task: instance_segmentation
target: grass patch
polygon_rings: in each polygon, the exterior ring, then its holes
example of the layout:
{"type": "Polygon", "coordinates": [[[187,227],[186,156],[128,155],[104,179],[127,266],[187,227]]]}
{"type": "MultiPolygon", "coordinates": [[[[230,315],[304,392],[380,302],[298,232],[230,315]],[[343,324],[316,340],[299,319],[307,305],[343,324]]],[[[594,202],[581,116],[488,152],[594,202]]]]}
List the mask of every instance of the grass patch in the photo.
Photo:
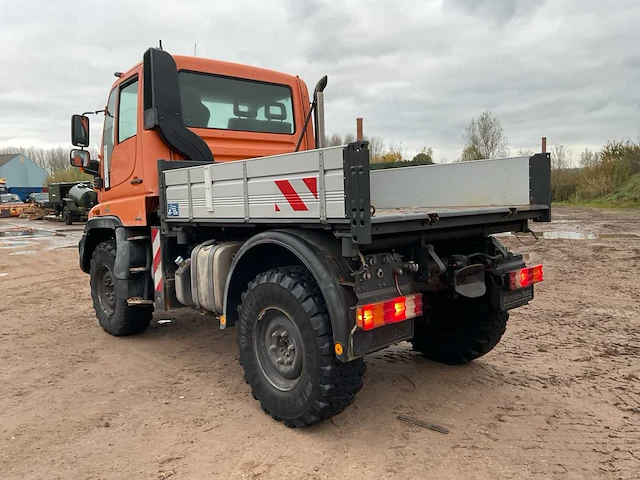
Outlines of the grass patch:
{"type": "Polygon", "coordinates": [[[567,201],[557,202],[553,202],[553,205],[563,206],[578,206],[602,208],[618,208],[622,209],[633,208],[640,208],[640,173],[633,175],[619,187],[609,194],[598,198],[587,200],[577,200],[575,195],[567,201]]]}

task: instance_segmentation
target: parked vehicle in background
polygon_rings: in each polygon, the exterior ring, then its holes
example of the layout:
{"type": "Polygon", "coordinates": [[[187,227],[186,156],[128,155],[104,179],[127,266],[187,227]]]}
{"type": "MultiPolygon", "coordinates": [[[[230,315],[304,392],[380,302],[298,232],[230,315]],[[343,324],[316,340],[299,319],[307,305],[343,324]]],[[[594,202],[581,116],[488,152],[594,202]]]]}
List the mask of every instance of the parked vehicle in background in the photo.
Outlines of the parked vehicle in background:
{"type": "Polygon", "coordinates": [[[16,217],[20,216],[23,210],[25,205],[17,194],[7,193],[3,194],[0,194],[0,217],[16,217]]]}
{"type": "Polygon", "coordinates": [[[18,195],[16,194],[6,193],[8,194],[4,194],[0,195],[0,203],[21,203],[22,201],[18,195]]]}
{"type": "Polygon", "coordinates": [[[34,198],[34,202],[33,203],[37,206],[41,208],[47,208],[50,202],[49,197],[49,193],[41,193],[36,195],[34,198]]]}
{"type": "MultiPolygon", "coordinates": [[[[452,364],[467,363],[493,350],[505,331],[510,311],[533,300],[534,284],[543,280],[542,264],[527,268],[523,256],[508,250],[492,234],[514,231],[526,232],[530,221],[551,221],[550,156],[546,153],[513,158],[370,171],[368,143],[363,140],[324,149],[324,77],[315,87],[312,103],[305,83],[298,76],[203,58],[176,56],[152,47],[144,55],[143,62],[117,77],[107,102],[100,161],[91,159],[88,150],[72,150],[70,164],[94,174],[100,202],[92,210],[79,246],[81,269],[90,275],[91,294],[98,321],[105,331],[116,336],[139,334],[149,326],[154,308],[165,310],[190,306],[216,315],[221,328],[237,326],[239,357],[248,384],[263,410],[289,427],[304,427],[327,419],[349,407],[363,384],[363,356],[402,341],[411,341],[415,350],[434,361],[452,364]],[[315,132],[308,126],[313,113],[315,132]]],[[[89,117],[75,114],[72,118],[72,145],[89,146],[89,117]]]]}
{"type": "Polygon", "coordinates": [[[44,192],[40,192],[36,193],[31,193],[27,199],[26,203],[31,203],[40,206],[44,206],[49,200],[49,194],[44,192]]]}
{"type": "Polygon", "coordinates": [[[8,190],[6,184],[6,179],[4,178],[0,178],[0,195],[8,193],[8,190]]]}
{"type": "Polygon", "coordinates": [[[89,210],[97,203],[97,193],[93,190],[91,182],[83,181],[78,182],[64,182],[48,184],[48,199],[44,205],[47,208],[53,209],[54,215],[63,219],[65,223],[69,225],[75,222],[82,222],[86,221],[89,210]]]}

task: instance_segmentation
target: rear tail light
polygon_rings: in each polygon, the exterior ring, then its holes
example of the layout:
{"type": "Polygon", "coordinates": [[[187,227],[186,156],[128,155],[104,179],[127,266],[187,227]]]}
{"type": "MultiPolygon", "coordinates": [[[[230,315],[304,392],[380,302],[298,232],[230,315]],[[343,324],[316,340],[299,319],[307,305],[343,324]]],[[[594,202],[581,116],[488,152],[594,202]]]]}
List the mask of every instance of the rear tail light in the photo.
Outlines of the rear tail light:
{"type": "Polygon", "coordinates": [[[535,265],[537,266],[517,270],[509,273],[509,289],[513,290],[526,287],[543,281],[543,265],[535,265]]]}
{"type": "Polygon", "coordinates": [[[356,311],[357,327],[366,331],[376,328],[414,318],[423,314],[422,309],[423,305],[421,293],[409,295],[395,298],[395,299],[377,303],[357,307],[356,311]]]}

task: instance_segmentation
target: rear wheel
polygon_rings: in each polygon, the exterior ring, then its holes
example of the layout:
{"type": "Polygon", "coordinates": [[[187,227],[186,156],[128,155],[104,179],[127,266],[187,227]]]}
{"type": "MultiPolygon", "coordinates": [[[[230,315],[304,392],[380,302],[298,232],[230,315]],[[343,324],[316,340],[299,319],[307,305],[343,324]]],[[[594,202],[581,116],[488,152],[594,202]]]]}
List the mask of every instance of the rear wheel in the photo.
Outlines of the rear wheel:
{"type": "Polygon", "coordinates": [[[71,225],[73,222],[72,215],[68,208],[69,207],[64,206],[63,209],[63,213],[64,223],[67,225],[71,225]]]}
{"type": "Polygon", "coordinates": [[[461,297],[451,301],[447,304],[437,304],[428,310],[422,318],[415,320],[415,334],[412,340],[413,348],[427,358],[437,362],[449,364],[459,364],[466,363],[482,356],[491,351],[499,342],[506,329],[509,314],[505,312],[498,312],[492,309],[489,298],[487,296],[477,299],[472,299],[461,297]]]}
{"type": "Polygon", "coordinates": [[[262,409],[276,420],[284,422],[287,427],[302,427],[317,423],[341,412],[354,401],[356,394],[362,387],[362,378],[365,368],[362,358],[345,364],[335,357],[331,324],[324,301],[312,276],[302,267],[293,266],[271,270],[256,277],[249,285],[248,290],[244,293],[238,321],[238,342],[241,362],[247,383],[251,386],[253,397],[260,401],[262,409]]]}
{"type": "Polygon", "coordinates": [[[94,251],[92,257],[90,271],[91,294],[96,315],[102,328],[111,335],[120,336],[134,335],[143,331],[149,326],[152,316],[153,306],[129,306],[126,298],[118,297],[114,272],[114,267],[116,251],[114,240],[109,240],[98,245],[94,251]]]}

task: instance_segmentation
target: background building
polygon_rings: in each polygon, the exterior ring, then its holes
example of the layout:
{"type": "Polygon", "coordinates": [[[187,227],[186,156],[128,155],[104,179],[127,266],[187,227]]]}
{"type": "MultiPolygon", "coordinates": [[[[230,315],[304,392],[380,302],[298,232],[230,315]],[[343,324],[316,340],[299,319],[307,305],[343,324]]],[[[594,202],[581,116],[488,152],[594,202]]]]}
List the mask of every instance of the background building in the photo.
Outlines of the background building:
{"type": "Polygon", "coordinates": [[[11,153],[9,154],[0,154],[0,178],[6,179],[6,183],[9,193],[15,193],[19,195],[24,202],[30,193],[42,191],[44,185],[47,177],[47,171],[43,168],[39,166],[25,155],[20,153],[11,153]]]}

